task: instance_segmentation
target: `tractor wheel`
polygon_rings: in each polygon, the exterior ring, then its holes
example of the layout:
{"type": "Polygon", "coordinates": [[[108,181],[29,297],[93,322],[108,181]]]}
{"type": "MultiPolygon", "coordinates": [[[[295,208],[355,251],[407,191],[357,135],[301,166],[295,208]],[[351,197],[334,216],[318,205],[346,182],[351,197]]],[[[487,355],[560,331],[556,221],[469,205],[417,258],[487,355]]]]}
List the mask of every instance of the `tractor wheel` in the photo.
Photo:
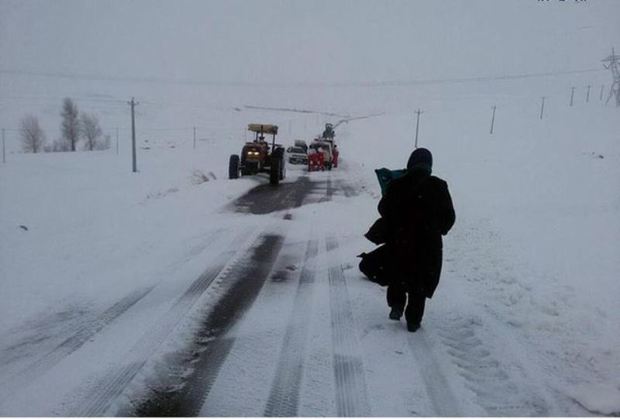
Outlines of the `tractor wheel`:
{"type": "Polygon", "coordinates": [[[280,178],[281,168],[280,170],[281,163],[280,159],[275,159],[271,160],[270,173],[270,184],[273,185],[278,185],[280,178]]]}
{"type": "Polygon", "coordinates": [[[240,161],[239,155],[231,155],[229,161],[229,179],[237,179],[239,176],[239,159],[240,161]]]}
{"type": "Polygon", "coordinates": [[[285,162],[284,160],[280,160],[281,168],[280,166],[280,171],[279,180],[283,180],[285,178],[286,174],[286,167],[285,162]]]}

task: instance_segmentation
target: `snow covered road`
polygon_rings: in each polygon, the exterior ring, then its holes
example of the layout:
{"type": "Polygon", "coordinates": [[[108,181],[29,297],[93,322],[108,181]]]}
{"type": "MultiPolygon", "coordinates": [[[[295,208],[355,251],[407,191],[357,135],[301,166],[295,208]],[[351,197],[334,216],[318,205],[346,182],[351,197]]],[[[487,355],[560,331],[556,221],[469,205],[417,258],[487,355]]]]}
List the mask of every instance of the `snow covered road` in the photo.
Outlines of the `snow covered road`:
{"type": "Polygon", "coordinates": [[[499,347],[518,345],[519,335],[505,331],[503,336],[483,337],[479,327],[495,320],[488,314],[478,313],[482,318],[460,318],[462,306],[437,315],[429,314],[424,326],[417,334],[408,334],[403,324],[388,320],[382,289],[362,279],[348,247],[342,245],[348,237],[337,238],[338,227],[346,224],[346,212],[332,211],[321,206],[348,204],[351,195],[331,185],[345,184],[349,173],[345,170],[321,174],[312,181],[303,175],[287,186],[303,184],[312,192],[297,200],[287,199],[293,189],[258,188],[236,201],[236,209],[264,215],[273,213],[275,222],[260,237],[249,260],[243,260],[226,275],[226,282],[232,284],[193,332],[199,336],[190,347],[168,355],[153,368],[167,373],[152,375],[126,393],[124,403],[108,414],[160,416],[382,416],[547,415],[556,410],[556,397],[541,389],[527,369],[525,360],[504,349],[496,351],[482,342],[488,339],[499,347]],[[244,315],[226,315],[231,306],[230,299],[244,315]],[[228,317],[227,325],[214,326],[213,317],[228,317]],[[295,208],[302,208],[307,200],[312,203],[299,214],[303,221],[298,223],[295,208]],[[245,299],[230,297],[248,287],[245,299]],[[278,205],[260,194],[279,196],[278,205]]]}

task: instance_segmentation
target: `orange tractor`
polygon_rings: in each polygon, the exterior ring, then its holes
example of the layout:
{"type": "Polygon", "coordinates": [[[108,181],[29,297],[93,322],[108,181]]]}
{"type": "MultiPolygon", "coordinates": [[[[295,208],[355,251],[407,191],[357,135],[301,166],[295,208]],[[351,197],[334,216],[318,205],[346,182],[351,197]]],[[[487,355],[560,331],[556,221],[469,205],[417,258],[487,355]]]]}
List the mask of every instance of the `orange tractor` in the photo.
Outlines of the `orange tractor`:
{"type": "Polygon", "coordinates": [[[262,172],[269,173],[270,184],[275,185],[285,178],[285,169],[284,148],[279,144],[275,144],[275,137],[278,131],[278,126],[267,124],[248,124],[248,130],[256,134],[254,141],[246,143],[243,147],[240,155],[232,154],[229,159],[229,179],[235,179],[240,176],[254,175],[262,172]],[[265,134],[272,135],[272,140],[271,145],[265,141],[265,134]]]}

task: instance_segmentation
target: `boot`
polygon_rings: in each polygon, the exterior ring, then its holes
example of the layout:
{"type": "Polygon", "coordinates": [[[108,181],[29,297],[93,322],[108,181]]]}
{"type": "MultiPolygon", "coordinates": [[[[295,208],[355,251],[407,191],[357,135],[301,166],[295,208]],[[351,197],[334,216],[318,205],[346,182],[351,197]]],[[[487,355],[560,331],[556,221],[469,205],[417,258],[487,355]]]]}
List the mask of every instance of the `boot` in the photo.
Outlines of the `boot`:
{"type": "Polygon", "coordinates": [[[421,326],[420,323],[407,323],[407,330],[412,333],[417,331],[421,326]]]}
{"type": "Polygon", "coordinates": [[[399,321],[403,314],[403,310],[395,307],[393,307],[390,312],[389,314],[389,318],[392,320],[394,320],[399,321]]]}

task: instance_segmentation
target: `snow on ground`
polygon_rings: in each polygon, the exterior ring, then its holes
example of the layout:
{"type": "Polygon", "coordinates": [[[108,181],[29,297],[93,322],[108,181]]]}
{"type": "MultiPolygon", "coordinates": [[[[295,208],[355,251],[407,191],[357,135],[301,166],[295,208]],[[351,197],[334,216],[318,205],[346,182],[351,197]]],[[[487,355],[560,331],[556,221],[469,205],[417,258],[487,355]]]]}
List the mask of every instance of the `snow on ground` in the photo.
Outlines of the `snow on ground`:
{"type": "MultiPolygon", "coordinates": [[[[354,256],[373,247],[361,236],[377,216],[376,207],[380,192],[372,169],[403,167],[413,146],[414,125],[411,111],[401,113],[407,94],[389,99],[390,89],[382,91],[381,105],[360,106],[355,89],[334,107],[353,115],[383,114],[340,125],[336,131],[344,165],[331,172],[310,174],[312,181],[334,183],[334,196],[289,211],[293,220],[283,222],[281,213],[260,216],[231,212],[230,202],[266,179],[227,180],[227,156],[241,147],[244,124],[258,120],[279,122],[284,143],[298,137],[308,139],[330,117],[313,115],[296,120],[275,111],[213,112],[226,120],[193,148],[192,140],[153,136],[139,141],[139,173],[133,175],[126,143],[118,156],[114,151],[31,155],[12,153],[0,170],[0,382],[0,413],[7,415],[64,415],[99,411],[80,408],[81,398],[103,377],[125,371],[124,363],[143,368],[108,414],[122,412],[128,396],[139,394],[170,353],[181,350],[194,329],[195,318],[219,299],[218,287],[226,287],[225,275],[217,277],[208,293],[187,299],[192,303],[182,307],[174,302],[209,266],[232,266],[230,257],[243,259],[263,232],[283,235],[282,253],[272,270],[295,266],[294,281],[268,281],[245,316],[226,336],[234,341],[199,414],[245,416],[278,412],[277,393],[269,393],[274,379],[283,386],[289,378],[277,366],[304,363],[297,411],[298,415],[467,416],[617,414],[620,410],[619,308],[620,230],[620,122],[617,109],[596,103],[572,107],[549,106],[544,120],[538,120],[538,105],[520,89],[507,82],[505,102],[498,109],[494,135],[488,134],[491,96],[460,94],[457,106],[442,106],[437,92],[427,88],[417,99],[428,103],[421,121],[420,144],[434,151],[434,172],[448,181],[457,213],[457,223],[445,240],[443,277],[435,297],[428,304],[422,331],[408,335],[402,323],[388,322],[383,289],[362,279],[354,256]],[[341,352],[359,362],[348,385],[339,387],[331,351],[341,352]],[[313,287],[299,292],[297,283],[306,263],[314,274],[313,287]],[[299,338],[299,359],[280,351],[284,341],[299,338]],[[81,349],[58,349],[69,336],[81,349]],[[335,328],[330,316],[342,318],[346,328],[335,328]],[[304,258],[313,240],[317,256],[304,258]],[[343,412],[342,400],[358,401],[343,412]],[[297,307],[308,309],[308,317],[295,312],[297,307]],[[345,197],[343,185],[356,193],[345,197]]],[[[290,168],[287,184],[306,174],[299,168],[290,168]]],[[[320,109],[317,99],[307,100],[307,108],[320,109]]]]}
{"type": "MultiPolygon", "coordinates": [[[[620,288],[616,279],[620,261],[617,240],[620,235],[618,181],[619,169],[616,163],[619,155],[617,109],[584,110],[567,108],[552,114],[544,123],[521,112],[502,118],[502,126],[493,136],[480,132],[476,137],[454,130],[472,121],[473,112],[440,115],[451,125],[433,125],[433,132],[425,135],[421,144],[429,146],[435,153],[437,174],[448,179],[457,212],[457,224],[445,241],[444,272],[438,295],[429,305],[429,315],[451,316],[481,331],[482,346],[501,360],[502,355],[509,351],[521,358],[529,376],[544,390],[569,395],[591,411],[608,414],[619,410],[603,402],[593,409],[596,400],[618,400],[618,381],[614,379],[619,363],[617,330],[619,322],[617,297],[620,288]],[[601,381],[608,382],[607,391],[596,387],[601,381]],[[508,340],[493,348],[507,336],[508,340]]],[[[386,138],[405,137],[408,115],[377,127],[376,135],[386,138]]],[[[395,168],[403,153],[395,148],[387,158],[395,168]]],[[[358,122],[372,129],[372,120],[358,122]]],[[[538,414],[554,414],[548,411],[534,411],[538,414]]]]}
{"type": "Polygon", "coordinates": [[[215,210],[228,200],[253,186],[253,182],[245,179],[233,184],[226,182],[226,170],[201,161],[207,153],[193,153],[164,148],[163,158],[156,156],[157,150],[141,151],[140,174],[131,175],[129,162],[109,152],[80,153],[77,159],[69,154],[16,155],[13,163],[4,168],[2,189],[3,205],[2,245],[4,277],[15,279],[3,282],[3,326],[14,325],[15,315],[27,318],[44,308],[40,304],[55,304],[59,298],[81,300],[94,292],[99,297],[116,298],[119,289],[124,290],[128,281],[134,286],[150,280],[152,261],[162,258],[183,258],[190,247],[200,245],[201,234],[215,225],[215,210]]]}

